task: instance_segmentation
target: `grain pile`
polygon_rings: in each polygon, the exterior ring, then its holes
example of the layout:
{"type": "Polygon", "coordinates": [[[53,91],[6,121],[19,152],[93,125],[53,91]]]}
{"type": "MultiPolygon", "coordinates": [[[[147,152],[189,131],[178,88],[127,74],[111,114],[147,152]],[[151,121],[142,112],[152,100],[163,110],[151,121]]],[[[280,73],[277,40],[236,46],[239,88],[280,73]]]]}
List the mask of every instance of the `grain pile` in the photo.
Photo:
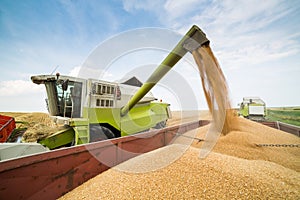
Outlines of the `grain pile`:
{"type": "MultiPolygon", "coordinates": [[[[277,130],[243,119],[238,119],[240,123],[240,129],[236,131],[232,131],[225,135],[221,136],[213,151],[204,159],[199,159],[199,150],[202,144],[194,142],[190,148],[180,144],[173,144],[137,157],[129,160],[91,179],[59,199],[300,199],[300,155],[299,148],[286,148],[256,147],[254,143],[269,143],[274,142],[300,144],[300,139],[293,135],[277,130]],[[176,159],[171,159],[169,165],[163,168],[145,173],[139,173],[140,168],[152,169],[151,166],[160,163],[166,162],[168,156],[172,156],[183,151],[183,149],[187,149],[184,154],[176,159]],[[137,172],[131,173],[120,171],[124,169],[137,172]]],[[[196,132],[198,137],[204,136],[209,127],[209,125],[189,132],[196,132]]]]}
{"type": "MultiPolygon", "coordinates": [[[[238,127],[234,127],[235,131],[232,131],[225,136],[220,137],[214,149],[214,151],[219,153],[237,157],[250,160],[263,160],[273,162],[294,170],[300,173],[300,149],[296,147],[260,147],[255,144],[300,144],[300,138],[294,135],[276,129],[242,118],[237,118],[238,127]]],[[[196,137],[203,138],[207,131],[208,126],[200,128],[199,129],[196,137]]],[[[201,148],[202,144],[194,141],[192,146],[197,148],[201,148]]]]}

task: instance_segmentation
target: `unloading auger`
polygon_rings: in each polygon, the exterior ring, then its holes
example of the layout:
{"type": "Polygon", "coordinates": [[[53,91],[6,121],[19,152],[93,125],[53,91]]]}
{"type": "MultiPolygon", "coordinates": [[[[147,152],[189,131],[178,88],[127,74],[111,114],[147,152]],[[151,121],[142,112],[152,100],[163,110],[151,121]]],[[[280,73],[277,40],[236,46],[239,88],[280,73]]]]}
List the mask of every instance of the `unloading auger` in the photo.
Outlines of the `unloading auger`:
{"type": "Polygon", "coordinates": [[[209,40],[207,39],[205,34],[200,28],[195,25],[194,24],[191,28],[184,36],[175,47],[168,55],[163,61],[156,69],[148,79],[129,101],[121,110],[121,116],[127,115],[128,110],[129,112],[140,100],[144,96],[150,91],[173,66],[188,52],[192,52],[200,47],[200,46],[209,44],[209,40]]]}

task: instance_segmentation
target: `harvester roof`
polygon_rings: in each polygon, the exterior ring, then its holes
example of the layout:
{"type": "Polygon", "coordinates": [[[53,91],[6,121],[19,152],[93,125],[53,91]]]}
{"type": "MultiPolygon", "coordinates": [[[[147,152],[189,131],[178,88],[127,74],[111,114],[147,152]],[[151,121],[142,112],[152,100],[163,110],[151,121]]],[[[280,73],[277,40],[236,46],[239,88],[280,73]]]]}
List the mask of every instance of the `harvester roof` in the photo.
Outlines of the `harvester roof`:
{"type": "Polygon", "coordinates": [[[265,105],[265,103],[261,98],[257,97],[244,97],[243,99],[243,103],[253,103],[265,105]]]}

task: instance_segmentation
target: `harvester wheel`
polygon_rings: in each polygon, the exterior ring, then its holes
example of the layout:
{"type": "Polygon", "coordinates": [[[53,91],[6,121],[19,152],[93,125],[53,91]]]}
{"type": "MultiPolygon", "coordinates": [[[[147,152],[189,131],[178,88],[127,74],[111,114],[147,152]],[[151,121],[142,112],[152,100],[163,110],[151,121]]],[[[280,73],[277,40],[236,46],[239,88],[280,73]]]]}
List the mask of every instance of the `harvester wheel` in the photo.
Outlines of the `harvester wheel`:
{"type": "Polygon", "coordinates": [[[103,126],[97,125],[90,125],[90,142],[93,142],[105,140],[113,138],[115,138],[115,136],[113,132],[109,129],[103,126]]]}
{"type": "Polygon", "coordinates": [[[166,127],[166,121],[162,121],[158,123],[157,123],[155,127],[153,128],[157,129],[161,129],[166,127]]]}

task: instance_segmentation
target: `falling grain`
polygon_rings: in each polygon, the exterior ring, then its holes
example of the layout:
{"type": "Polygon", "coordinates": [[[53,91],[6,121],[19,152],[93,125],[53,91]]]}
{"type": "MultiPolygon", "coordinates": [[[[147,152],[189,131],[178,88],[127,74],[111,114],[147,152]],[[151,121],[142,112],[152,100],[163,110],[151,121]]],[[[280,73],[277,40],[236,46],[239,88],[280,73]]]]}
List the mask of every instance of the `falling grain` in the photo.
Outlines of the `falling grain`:
{"type": "Polygon", "coordinates": [[[225,77],[219,65],[217,60],[208,44],[197,49],[192,52],[194,58],[198,66],[202,84],[202,86],[206,99],[208,107],[212,117],[212,123],[206,135],[204,143],[200,152],[200,157],[205,158],[212,150],[220,136],[221,132],[224,135],[228,134],[229,132],[233,130],[233,123],[237,123],[235,119],[236,115],[233,109],[231,109],[230,100],[228,92],[228,89],[225,77]]]}

